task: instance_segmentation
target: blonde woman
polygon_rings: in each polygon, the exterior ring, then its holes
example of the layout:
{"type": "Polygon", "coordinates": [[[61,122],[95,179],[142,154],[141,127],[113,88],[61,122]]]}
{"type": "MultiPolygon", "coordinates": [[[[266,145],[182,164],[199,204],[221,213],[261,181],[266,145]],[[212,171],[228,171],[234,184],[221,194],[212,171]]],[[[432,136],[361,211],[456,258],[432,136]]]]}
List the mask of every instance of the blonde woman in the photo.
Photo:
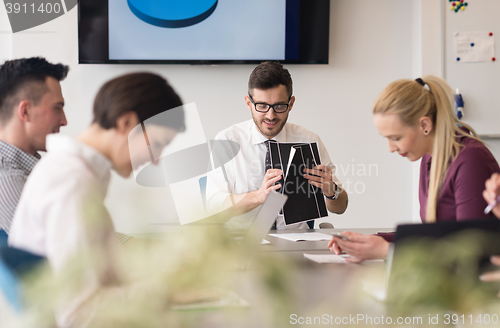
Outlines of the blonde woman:
{"type": "MultiPolygon", "coordinates": [[[[376,99],[373,110],[374,122],[380,134],[388,140],[389,151],[395,152],[411,161],[421,160],[419,191],[420,215],[423,222],[454,221],[485,218],[484,208],[488,205],[482,196],[485,182],[493,173],[500,171],[498,164],[490,152],[477,136],[476,132],[469,126],[456,118],[453,102],[453,90],[444,80],[434,76],[428,76],[414,80],[399,80],[390,84],[376,99]]],[[[385,258],[390,244],[380,236],[367,236],[348,232],[344,232],[349,238],[348,242],[335,236],[327,246],[338,255],[342,249],[354,257],[353,261],[360,261],[368,259],[385,258]]]]}

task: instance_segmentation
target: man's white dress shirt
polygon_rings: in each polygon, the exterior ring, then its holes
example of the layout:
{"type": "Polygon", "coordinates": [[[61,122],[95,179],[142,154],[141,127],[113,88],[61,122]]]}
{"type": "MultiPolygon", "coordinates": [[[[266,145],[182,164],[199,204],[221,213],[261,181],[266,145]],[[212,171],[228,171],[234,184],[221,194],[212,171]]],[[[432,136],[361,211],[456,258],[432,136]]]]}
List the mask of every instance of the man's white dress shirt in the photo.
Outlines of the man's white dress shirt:
{"type": "MultiPolygon", "coordinates": [[[[206,194],[207,208],[211,213],[215,213],[224,208],[223,203],[230,194],[242,194],[260,189],[265,173],[265,165],[266,147],[264,143],[268,139],[259,132],[253,119],[234,125],[218,133],[214,140],[230,140],[239,144],[240,150],[234,159],[223,166],[227,177],[227,182],[221,167],[208,173],[207,180],[206,194]]],[[[317,142],[321,163],[329,167],[332,171],[334,182],[341,188],[341,183],[335,175],[335,168],[324,145],[319,137],[314,133],[296,124],[286,123],[281,132],[271,140],[282,142],[301,142],[308,143],[317,142]]],[[[249,212],[231,219],[228,223],[229,228],[244,229],[248,228],[260,207],[249,212]]],[[[308,228],[305,222],[286,226],[281,216],[277,221],[277,229],[287,229],[308,228]]]]}
{"type": "MultiPolygon", "coordinates": [[[[22,194],[13,220],[9,237],[9,245],[46,257],[55,275],[64,270],[68,260],[72,260],[77,253],[92,250],[107,250],[111,252],[117,242],[112,221],[104,205],[104,201],[110,178],[111,162],[93,148],[67,136],[50,134],[47,138],[47,155],[36,165],[28,179],[22,194]]],[[[88,280],[83,289],[56,313],[57,324],[63,327],[70,326],[77,308],[94,294],[100,286],[98,270],[93,271],[92,259],[84,257],[78,260],[89,262],[88,280]]]]}

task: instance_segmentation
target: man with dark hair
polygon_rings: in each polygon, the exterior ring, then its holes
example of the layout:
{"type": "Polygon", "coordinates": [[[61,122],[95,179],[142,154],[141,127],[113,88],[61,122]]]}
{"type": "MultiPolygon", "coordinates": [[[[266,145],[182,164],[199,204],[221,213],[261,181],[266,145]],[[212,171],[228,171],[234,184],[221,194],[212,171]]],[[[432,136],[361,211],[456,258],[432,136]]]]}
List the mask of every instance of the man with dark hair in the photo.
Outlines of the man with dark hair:
{"type": "Polygon", "coordinates": [[[60,83],[67,75],[69,67],[61,64],[52,64],[41,58],[37,57],[6,61],[0,68],[0,228],[8,234],[11,222],[26,180],[31,171],[40,158],[38,151],[46,151],[46,135],[59,132],[60,127],[67,124],[64,109],[64,103],[60,83]]]}
{"type": "MultiPolygon", "coordinates": [[[[326,204],[329,211],[334,213],[341,214],[346,210],[348,201],[347,193],[342,189],[342,185],[335,175],[335,167],[332,163],[327,151],[320,138],[315,134],[300,126],[287,122],[289,114],[293,107],[295,100],[290,72],[277,62],[264,62],[257,66],[250,75],[248,86],[248,94],[245,98],[246,104],[252,115],[253,120],[249,120],[232,126],[222,131],[216,136],[215,140],[230,140],[239,144],[241,150],[234,159],[225,165],[224,172],[215,170],[208,175],[206,195],[208,209],[213,213],[232,206],[232,211],[237,215],[228,223],[235,228],[247,228],[255,211],[265,200],[271,191],[279,189],[281,185],[277,182],[281,179],[282,171],[278,169],[266,169],[266,157],[268,140],[274,140],[280,142],[300,142],[308,143],[317,142],[322,164],[317,166],[312,170],[306,169],[304,177],[308,180],[311,185],[321,188],[326,198],[326,204]]],[[[284,219],[280,217],[275,224],[278,229],[285,228],[284,219]]],[[[306,222],[287,226],[286,228],[307,228],[306,222]]]]}

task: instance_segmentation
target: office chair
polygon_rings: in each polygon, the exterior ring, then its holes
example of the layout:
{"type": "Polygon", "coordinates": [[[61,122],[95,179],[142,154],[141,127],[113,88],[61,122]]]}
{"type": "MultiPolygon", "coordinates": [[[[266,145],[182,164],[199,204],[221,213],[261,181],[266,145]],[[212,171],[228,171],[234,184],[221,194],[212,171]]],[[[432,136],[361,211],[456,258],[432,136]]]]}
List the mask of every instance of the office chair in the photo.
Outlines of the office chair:
{"type": "Polygon", "coordinates": [[[4,230],[0,229],[0,247],[6,246],[8,245],[7,240],[8,240],[8,236],[6,232],[4,230]]]}
{"type": "Polygon", "coordinates": [[[21,294],[22,280],[22,276],[35,268],[35,267],[43,262],[45,258],[16,248],[12,248],[5,245],[0,246],[0,287],[4,294],[6,299],[15,311],[21,312],[23,308],[21,294]]]}
{"type": "MultiPolygon", "coordinates": [[[[325,222],[323,222],[319,224],[319,228],[322,229],[333,229],[334,227],[331,223],[325,222]]],[[[311,221],[307,221],[307,226],[308,224],[309,229],[314,229],[314,220],[309,220],[311,221]]]]}

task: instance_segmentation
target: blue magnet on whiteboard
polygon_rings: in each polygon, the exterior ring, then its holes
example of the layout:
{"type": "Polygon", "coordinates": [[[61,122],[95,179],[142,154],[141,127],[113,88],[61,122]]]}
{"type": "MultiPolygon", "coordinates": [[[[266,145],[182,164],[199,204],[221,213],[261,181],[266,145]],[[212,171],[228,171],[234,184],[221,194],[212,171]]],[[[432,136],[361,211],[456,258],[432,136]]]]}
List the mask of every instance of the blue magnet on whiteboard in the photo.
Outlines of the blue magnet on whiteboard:
{"type": "Polygon", "coordinates": [[[199,23],[210,17],[217,7],[218,0],[193,0],[189,1],[181,0],[127,0],[129,7],[133,14],[143,21],[154,26],[169,28],[179,28],[191,26],[199,23]]]}
{"type": "Polygon", "coordinates": [[[474,43],[471,43],[471,47],[474,47],[474,43]]]}
{"type": "Polygon", "coordinates": [[[456,60],[459,61],[460,61],[460,57],[457,57],[456,60]]]}

